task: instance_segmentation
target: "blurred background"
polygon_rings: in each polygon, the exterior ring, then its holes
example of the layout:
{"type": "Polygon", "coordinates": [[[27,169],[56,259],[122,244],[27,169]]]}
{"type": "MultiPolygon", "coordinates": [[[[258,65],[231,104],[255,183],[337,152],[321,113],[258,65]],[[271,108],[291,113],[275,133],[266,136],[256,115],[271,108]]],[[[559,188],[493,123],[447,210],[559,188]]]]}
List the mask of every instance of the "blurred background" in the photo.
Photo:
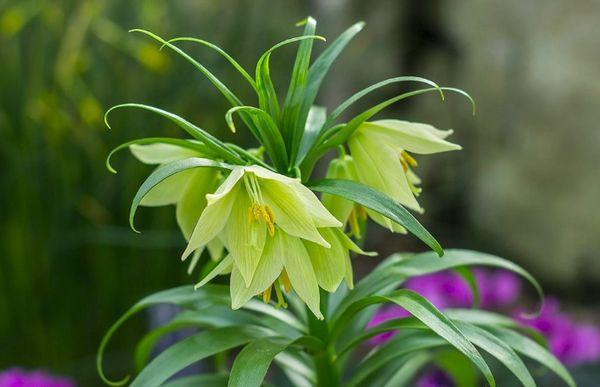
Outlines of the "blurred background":
{"type": "MultiPolygon", "coordinates": [[[[331,109],[355,92],[382,79],[400,75],[418,75],[469,91],[477,101],[479,111],[473,118],[467,100],[452,95],[443,103],[435,96],[423,96],[398,104],[381,115],[455,129],[454,141],[464,145],[464,151],[422,158],[418,171],[424,178],[424,192],[420,200],[428,211],[420,219],[446,246],[478,249],[514,260],[538,277],[546,290],[562,299],[563,307],[582,321],[598,324],[600,281],[600,183],[598,105],[600,98],[600,36],[596,28],[600,15],[600,2],[539,1],[382,1],[318,0],[291,2],[224,0],[119,1],[115,0],[0,0],[0,198],[3,204],[0,210],[0,370],[14,366],[43,369],[71,376],[83,386],[99,385],[93,361],[101,335],[131,304],[151,292],[193,281],[178,258],[184,242],[176,228],[172,207],[140,211],[138,223],[144,233],[135,235],[126,224],[130,201],[149,170],[124,153],[114,159],[119,174],[111,175],[103,164],[109,149],[124,141],[145,136],[182,136],[181,132],[156,116],[132,110],[114,113],[111,132],[103,124],[103,113],[112,105],[124,102],[146,103],[175,112],[224,139],[254,145],[247,133],[229,134],[224,121],[228,103],[193,67],[142,36],[126,33],[129,28],[142,27],[165,37],[197,36],[219,44],[250,70],[263,51],[278,41],[301,33],[293,24],[310,14],[319,20],[318,33],[332,39],[355,21],[366,20],[367,26],[335,64],[317,101],[331,109]]],[[[255,103],[250,90],[220,57],[200,46],[183,45],[249,104],[255,103]]],[[[129,369],[130,349],[146,325],[140,318],[126,325],[112,344],[108,367],[129,369]]],[[[400,250],[425,250],[414,237],[391,234],[371,226],[368,247],[380,250],[383,256],[400,250]]],[[[272,71],[277,86],[286,87],[296,48],[284,48],[273,56],[272,71]]],[[[400,89],[389,88],[366,99],[357,109],[399,93],[400,89]]],[[[597,365],[591,364],[579,371],[592,374],[597,365]]]]}

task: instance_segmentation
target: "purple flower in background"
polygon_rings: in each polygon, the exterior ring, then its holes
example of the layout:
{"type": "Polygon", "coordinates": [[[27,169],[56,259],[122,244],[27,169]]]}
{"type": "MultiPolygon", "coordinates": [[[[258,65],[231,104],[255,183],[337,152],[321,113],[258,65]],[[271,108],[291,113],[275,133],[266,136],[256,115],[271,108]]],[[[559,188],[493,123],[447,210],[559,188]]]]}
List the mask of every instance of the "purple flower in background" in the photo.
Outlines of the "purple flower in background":
{"type": "Polygon", "coordinates": [[[419,378],[416,384],[417,387],[453,387],[454,383],[447,373],[440,370],[436,370],[424,374],[424,375],[419,378]]]}
{"type": "Polygon", "coordinates": [[[549,296],[546,301],[543,309],[539,316],[533,319],[524,319],[518,311],[514,313],[515,318],[522,324],[536,329],[546,337],[551,351],[558,358],[567,365],[574,366],[585,363],[596,361],[600,358],[600,329],[591,325],[579,324],[574,321],[567,315],[560,312],[558,300],[549,296]]]}
{"type": "Polygon", "coordinates": [[[43,371],[36,370],[28,372],[17,368],[13,368],[0,372],[0,387],[75,387],[75,383],[71,379],[51,375],[43,371]]]}

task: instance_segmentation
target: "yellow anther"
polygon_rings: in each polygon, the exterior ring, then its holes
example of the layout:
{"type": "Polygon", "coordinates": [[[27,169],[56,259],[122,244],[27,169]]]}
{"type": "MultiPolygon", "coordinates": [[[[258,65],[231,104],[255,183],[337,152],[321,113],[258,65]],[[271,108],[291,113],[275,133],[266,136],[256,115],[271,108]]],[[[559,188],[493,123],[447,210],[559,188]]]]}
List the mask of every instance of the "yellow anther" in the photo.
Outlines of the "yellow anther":
{"type": "Polygon", "coordinates": [[[279,279],[283,286],[286,293],[288,293],[292,288],[292,286],[288,276],[286,270],[283,270],[279,278],[279,279]]]}
{"type": "Polygon", "coordinates": [[[253,210],[252,206],[248,208],[248,214],[247,221],[248,225],[252,224],[254,220],[254,217],[253,210]]]}
{"type": "Polygon", "coordinates": [[[403,168],[404,172],[407,172],[409,168],[409,166],[407,162],[405,161],[403,157],[400,157],[400,162],[403,168]]]}
{"type": "Polygon", "coordinates": [[[354,209],[353,209],[350,214],[348,221],[350,227],[350,231],[352,235],[353,235],[357,238],[361,238],[360,226],[358,222],[356,210],[354,209]]]}
{"type": "Polygon", "coordinates": [[[273,286],[269,286],[262,294],[262,299],[264,303],[269,303],[271,299],[272,287],[273,286]]]}
{"type": "Polygon", "coordinates": [[[365,220],[366,220],[368,215],[366,209],[362,206],[357,204],[353,207],[356,212],[359,219],[364,221],[365,220]]]}
{"type": "Polygon", "coordinates": [[[255,221],[260,221],[261,213],[261,206],[258,204],[254,203],[252,206],[252,209],[255,221]]]}
{"type": "Polygon", "coordinates": [[[285,299],[281,291],[281,284],[279,283],[274,285],[277,297],[277,307],[287,308],[288,305],[287,304],[285,301],[285,299]]]}
{"type": "Polygon", "coordinates": [[[406,151],[402,151],[401,153],[401,157],[405,159],[405,160],[410,166],[415,167],[418,165],[417,161],[407,152],[406,151]]]}
{"type": "Polygon", "coordinates": [[[260,207],[261,215],[267,226],[268,231],[270,236],[273,237],[275,232],[274,223],[274,216],[269,206],[265,205],[261,206],[260,207]]]}

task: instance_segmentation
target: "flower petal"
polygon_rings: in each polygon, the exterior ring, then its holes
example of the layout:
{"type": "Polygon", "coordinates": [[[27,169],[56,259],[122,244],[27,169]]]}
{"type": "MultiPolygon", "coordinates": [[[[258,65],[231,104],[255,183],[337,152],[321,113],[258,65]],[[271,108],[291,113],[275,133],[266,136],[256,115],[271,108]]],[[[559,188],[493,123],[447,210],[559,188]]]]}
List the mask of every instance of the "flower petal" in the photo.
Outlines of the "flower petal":
{"type": "Polygon", "coordinates": [[[311,242],[305,241],[304,244],[313,267],[316,278],[319,286],[329,292],[335,292],[344,277],[346,269],[346,260],[349,255],[349,251],[336,236],[333,230],[329,228],[322,228],[319,231],[327,241],[331,244],[331,248],[327,249],[320,245],[311,242]]]}
{"type": "Polygon", "coordinates": [[[140,205],[147,206],[162,206],[174,204],[178,203],[185,192],[185,188],[194,174],[195,170],[186,170],[168,177],[150,190],[141,200],[140,205]]]}
{"type": "Polygon", "coordinates": [[[201,287],[217,276],[226,272],[233,263],[233,257],[230,255],[228,255],[222,259],[203,279],[195,285],[194,289],[197,289],[201,287]]]}
{"type": "Polygon", "coordinates": [[[379,254],[376,252],[367,252],[362,249],[350,238],[340,229],[332,229],[332,231],[342,244],[345,248],[358,254],[368,256],[376,256],[379,254]]]}
{"type": "Polygon", "coordinates": [[[242,191],[238,196],[235,204],[232,209],[229,220],[225,229],[225,239],[227,248],[229,252],[234,258],[236,266],[243,278],[247,286],[250,286],[253,276],[261,258],[267,234],[266,225],[264,222],[254,221],[249,218],[248,212],[252,204],[246,192],[242,191]]]}
{"type": "Polygon", "coordinates": [[[244,305],[250,298],[264,291],[276,281],[283,269],[282,257],[286,254],[281,237],[284,233],[277,229],[274,238],[268,238],[265,244],[263,254],[256,269],[255,273],[249,286],[247,286],[239,270],[235,264],[233,268],[230,281],[230,289],[232,309],[238,309],[244,305]]]}
{"type": "Polygon", "coordinates": [[[239,191],[239,185],[235,185],[228,191],[226,195],[220,197],[220,199],[208,204],[202,213],[196,225],[185,250],[181,258],[184,259],[192,252],[198,248],[203,247],[220,233],[224,227],[229,217],[234,202],[239,191]]]}
{"type": "Polygon", "coordinates": [[[244,167],[235,167],[228,176],[214,193],[206,195],[206,199],[209,204],[219,200],[230,192],[237,184],[244,174],[244,167]]]}
{"type": "Polygon", "coordinates": [[[295,193],[292,187],[278,181],[268,180],[261,180],[260,182],[263,195],[266,204],[272,209],[275,219],[275,224],[279,226],[283,231],[291,235],[305,239],[322,245],[326,247],[330,247],[329,243],[320,235],[308,211],[295,193]]]}
{"type": "MultiPolygon", "coordinates": [[[[323,194],[321,198],[323,204],[335,218],[341,221],[344,225],[346,224],[354,206],[354,203],[337,195],[327,194],[323,194]]],[[[356,173],[352,158],[350,156],[346,156],[342,159],[333,159],[329,164],[328,169],[326,174],[326,178],[333,179],[342,179],[358,181],[358,177],[356,173]]]]}
{"type": "Polygon", "coordinates": [[[400,156],[397,150],[380,143],[361,132],[353,135],[348,142],[355,164],[357,174],[361,182],[385,193],[400,203],[414,210],[420,211],[421,209],[410,187],[399,158],[400,156]]]}
{"type": "Polygon", "coordinates": [[[201,153],[190,149],[171,144],[161,143],[157,143],[153,144],[143,145],[136,144],[130,145],[129,148],[132,154],[141,162],[147,164],[163,164],[178,160],[194,157],[204,157],[201,153]]]}
{"type": "Polygon", "coordinates": [[[198,168],[188,171],[192,173],[181,197],[177,204],[176,213],[177,222],[186,240],[188,241],[200,216],[207,203],[205,196],[209,193],[214,192],[218,179],[219,173],[213,169],[209,168],[198,168]]]}
{"type": "Polygon", "coordinates": [[[336,217],[332,215],[311,190],[299,183],[292,186],[300,201],[302,206],[307,209],[316,227],[341,227],[344,225],[336,217]]]}
{"type": "Polygon", "coordinates": [[[284,254],[283,255],[284,266],[292,286],[295,291],[298,295],[306,304],[316,317],[320,319],[324,318],[320,310],[320,296],[318,282],[314,270],[307,252],[301,240],[283,232],[278,232],[281,236],[284,254]]]}
{"type": "Polygon", "coordinates": [[[392,144],[401,149],[420,154],[428,154],[463,149],[459,145],[443,140],[453,131],[442,131],[437,129],[430,125],[398,120],[381,120],[377,121],[364,123],[358,130],[363,132],[372,134],[377,133],[377,136],[382,136],[392,144]]]}

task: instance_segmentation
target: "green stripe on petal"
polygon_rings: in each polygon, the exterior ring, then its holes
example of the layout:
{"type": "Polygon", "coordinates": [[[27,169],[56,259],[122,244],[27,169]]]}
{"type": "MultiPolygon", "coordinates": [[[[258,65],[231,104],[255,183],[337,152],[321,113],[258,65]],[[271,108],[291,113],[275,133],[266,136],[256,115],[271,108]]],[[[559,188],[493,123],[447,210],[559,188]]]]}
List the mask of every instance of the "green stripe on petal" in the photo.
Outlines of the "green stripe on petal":
{"type": "Polygon", "coordinates": [[[207,203],[205,196],[209,193],[214,192],[219,178],[219,172],[211,169],[199,169],[192,170],[193,174],[190,178],[178,203],[176,209],[176,216],[177,222],[186,240],[189,240],[201,214],[207,203]]]}
{"type": "Polygon", "coordinates": [[[314,242],[326,247],[330,247],[329,243],[320,235],[308,210],[299,199],[292,186],[284,184],[278,181],[268,180],[261,180],[260,184],[265,202],[273,211],[275,219],[275,224],[288,234],[314,242]]]}
{"type": "Polygon", "coordinates": [[[282,232],[278,232],[281,238],[284,252],[283,256],[284,266],[293,288],[298,295],[306,304],[316,317],[320,320],[324,318],[320,310],[320,298],[319,287],[314,269],[311,263],[310,258],[301,240],[282,232]]]}
{"type": "Polygon", "coordinates": [[[317,281],[320,287],[329,292],[335,292],[344,277],[346,268],[346,261],[349,255],[348,250],[337,237],[334,231],[328,228],[324,228],[319,230],[325,239],[331,244],[331,248],[328,249],[314,243],[305,241],[304,244],[313,267],[317,281]]]}
{"type": "Polygon", "coordinates": [[[234,258],[236,266],[245,281],[246,286],[250,286],[253,276],[261,258],[267,234],[267,227],[265,223],[255,220],[249,219],[249,211],[252,204],[250,199],[245,192],[241,192],[238,196],[235,204],[232,209],[228,223],[224,231],[226,243],[229,252],[234,258]]]}
{"type": "Polygon", "coordinates": [[[412,209],[419,211],[420,207],[413,194],[403,169],[398,151],[374,139],[365,132],[357,132],[350,138],[348,143],[354,160],[357,173],[361,182],[385,193],[402,204],[412,209]]]}
{"type": "Polygon", "coordinates": [[[373,136],[382,137],[381,142],[388,141],[395,146],[414,153],[423,154],[428,154],[461,149],[459,145],[443,140],[453,131],[442,131],[437,129],[430,125],[397,120],[381,120],[377,121],[364,123],[356,130],[373,136]]]}
{"type": "Polygon", "coordinates": [[[219,197],[219,199],[209,203],[202,213],[195,227],[188,244],[181,258],[184,259],[196,249],[203,247],[221,232],[225,225],[231,212],[232,207],[238,195],[239,189],[239,185],[234,185],[232,189],[229,189],[227,193],[219,197]]]}
{"type": "Polygon", "coordinates": [[[287,254],[283,240],[284,233],[279,230],[276,230],[274,237],[267,239],[262,256],[256,269],[256,271],[249,286],[247,286],[236,264],[234,264],[230,281],[230,290],[232,306],[233,309],[238,309],[254,296],[264,291],[276,281],[283,269],[283,257],[287,254]]]}

